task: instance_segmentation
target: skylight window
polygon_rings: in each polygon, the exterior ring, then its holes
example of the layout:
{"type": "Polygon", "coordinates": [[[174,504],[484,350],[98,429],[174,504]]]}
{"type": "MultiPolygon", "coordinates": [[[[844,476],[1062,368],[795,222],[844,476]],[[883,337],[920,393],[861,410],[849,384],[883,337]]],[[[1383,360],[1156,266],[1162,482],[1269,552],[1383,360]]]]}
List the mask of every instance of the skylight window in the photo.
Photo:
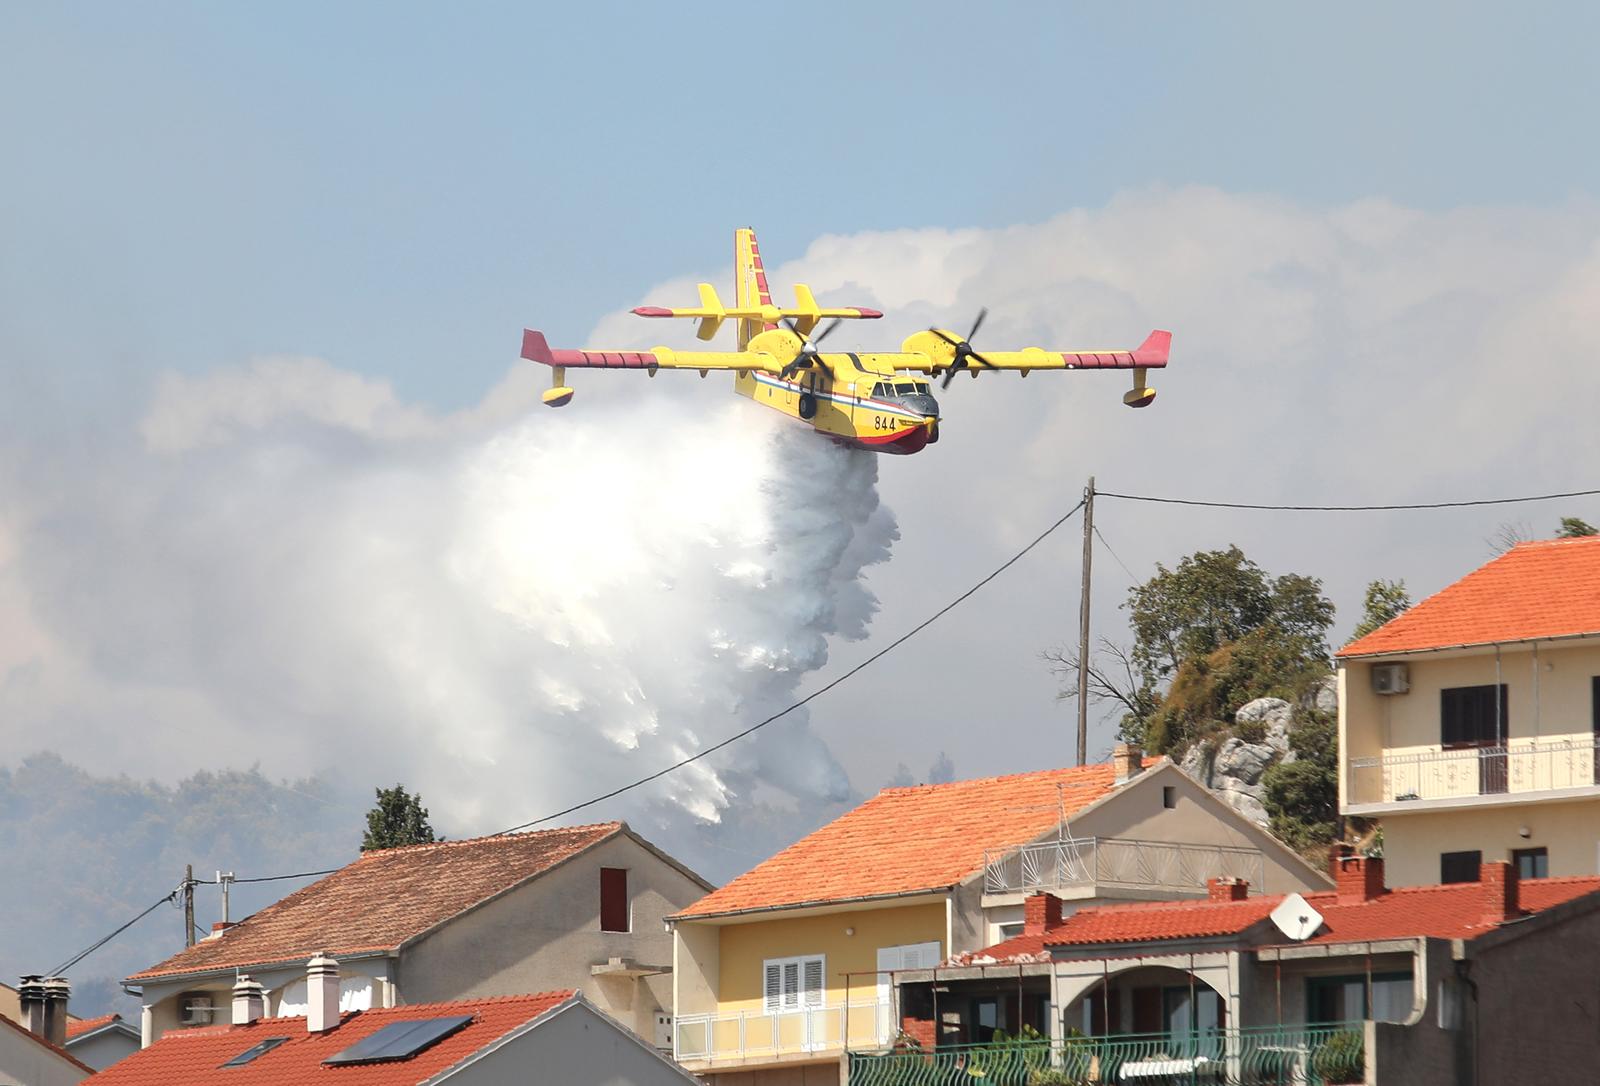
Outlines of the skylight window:
{"type": "Polygon", "coordinates": [[[221,1065],[222,1068],[243,1066],[250,1063],[260,1056],[286,1042],[288,1037],[271,1037],[265,1039],[221,1065]]]}
{"type": "Polygon", "coordinates": [[[463,1028],[472,1021],[472,1015],[463,1015],[397,1022],[387,1025],[348,1048],[324,1060],[324,1065],[349,1065],[402,1060],[410,1058],[463,1028]]]}

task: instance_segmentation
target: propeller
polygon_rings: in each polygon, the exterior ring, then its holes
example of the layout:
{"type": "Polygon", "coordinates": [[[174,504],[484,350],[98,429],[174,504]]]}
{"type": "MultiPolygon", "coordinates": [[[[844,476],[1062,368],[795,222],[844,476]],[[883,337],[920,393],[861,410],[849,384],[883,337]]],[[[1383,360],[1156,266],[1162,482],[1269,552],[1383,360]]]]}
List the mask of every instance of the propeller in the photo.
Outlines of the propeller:
{"type": "Polygon", "coordinates": [[[987,316],[987,308],[981,308],[967,337],[961,340],[954,339],[938,328],[929,328],[930,331],[955,349],[955,356],[944,376],[941,388],[947,389],[957,371],[969,368],[970,360],[975,360],[982,365],[991,369],[997,368],[972,347],[970,341],[977,333],[987,316]]]}
{"type": "Polygon", "coordinates": [[[818,334],[809,338],[800,331],[792,319],[784,318],[784,323],[794,335],[800,339],[802,345],[800,351],[780,372],[780,378],[788,379],[801,369],[810,368],[814,363],[818,350],[816,345],[826,338],[841,323],[841,318],[836,317],[818,334]]]}

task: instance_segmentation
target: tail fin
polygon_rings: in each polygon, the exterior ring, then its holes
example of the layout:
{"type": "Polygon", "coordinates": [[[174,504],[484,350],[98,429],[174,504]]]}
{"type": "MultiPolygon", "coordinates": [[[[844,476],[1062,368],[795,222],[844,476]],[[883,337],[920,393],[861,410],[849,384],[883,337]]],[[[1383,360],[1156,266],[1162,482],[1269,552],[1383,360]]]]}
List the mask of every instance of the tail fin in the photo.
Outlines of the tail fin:
{"type": "MultiPolygon", "coordinates": [[[[754,229],[746,227],[737,229],[735,235],[735,308],[754,308],[773,304],[754,229]]],[[[738,349],[743,350],[753,336],[774,326],[758,320],[740,319],[738,323],[738,349]]]]}

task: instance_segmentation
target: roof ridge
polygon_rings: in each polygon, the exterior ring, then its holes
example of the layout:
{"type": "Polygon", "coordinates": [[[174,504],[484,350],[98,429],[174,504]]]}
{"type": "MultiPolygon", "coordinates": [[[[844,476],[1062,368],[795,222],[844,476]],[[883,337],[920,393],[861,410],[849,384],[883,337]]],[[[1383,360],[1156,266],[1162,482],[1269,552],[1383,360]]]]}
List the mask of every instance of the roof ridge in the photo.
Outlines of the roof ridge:
{"type": "Polygon", "coordinates": [[[444,849],[483,844],[494,841],[524,841],[543,838],[557,834],[606,829],[616,833],[627,825],[621,820],[516,832],[502,832],[474,837],[427,842],[376,849],[364,850],[352,863],[359,863],[369,858],[436,849],[444,849]]]}
{"type": "MultiPolygon", "coordinates": [[[[887,794],[903,794],[977,785],[1062,774],[1080,774],[1085,777],[1098,776],[1115,768],[1110,761],[1083,765],[1031,770],[942,782],[884,787],[867,802],[887,794]]],[[[1148,768],[1168,760],[1165,755],[1147,755],[1143,760],[1143,768],[1148,768]]]]}

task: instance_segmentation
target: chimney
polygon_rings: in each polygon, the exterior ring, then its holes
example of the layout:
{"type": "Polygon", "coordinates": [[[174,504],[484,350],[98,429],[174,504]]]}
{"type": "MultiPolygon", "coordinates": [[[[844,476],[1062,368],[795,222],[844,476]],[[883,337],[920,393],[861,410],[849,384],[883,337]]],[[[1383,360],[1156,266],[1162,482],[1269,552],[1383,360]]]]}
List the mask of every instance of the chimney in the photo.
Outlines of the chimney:
{"type": "Polygon", "coordinates": [[[307,1028],[309,1033],[323,1033],[339,1026],[340,976],[337,961],[320,952],[309,961],[307,969],[307,989],[308,995],[307,1028]]]}
{"type": "Polygon", "coordinates": [[[18,989],[20,1022],[29,1032],[41,1037],[46,1035],[46,1017],[45,994],[41,975],[22,975],[18,989]]]}
{"type": "Polygon", "coordinates": [[[1329,854],[1329,867],[1328,871],[1329,877],[1337,882],[1339,875],[1341,860],[1355,855],[1355,847],[1351,844],[1344,842],[1336,842],[1331,846],[1329,854]]]}
{"type": "Polygon", "coordinates": [[[253,1023],[265,1016],[265,993],[264,986],[246,974],[240,974],[232,990],[232,1024],[237,1025],[245,1025],[253,1023]]]}
{"type": "Polygon", "coordinates": [[[1342,855],[1337,858],[1335,875],[1338,905],[1356,904],[1374,899],[1385,893],[1384,863],[1382,858],[1353,855],[1342,855]]]}
{"type": "Polygon", "coordinates": [[[1480,864],[1480,884],[1485,900],[1484,923],[1498,924],[1521,915],[1519,884],[1519,873],[1514,865],[1505,861],[1491,861],[1480,864]]]}
{"type": "Polygon", "coordinates": [[[1060,926],[1062,922],[1062,900],[1054,895],[1047,893],[1037,893],[1026,898],[1024,904],[1024,935],[1042,934],[1050,929],[1060,926]]]}
{"type": "Polygon", "coordinates": [[[65,1046],[70,987],[65,978],[51,977],[36,981],[36,990],[39,994],[35,1005],[38,1009],[35,1016],[39,1028],[30,1023],[30,1029],[47,1042],[58,1047],[65,1046]]]}
{"type": "Polygon", "coordinates": [[[1224,877],[1209,879],[1207,883],[1209,900],[1215,902],[1244,901],[1248,898],[1249,884],[1245,879],[1224,877]]]}
{"type": "Polygon", "coordinates": [[[1122,784],[1136,776],[1142,771],[1143,752],[1139,746],[1119,742],[1114,748],[1112,758],[1115,773],[1114,777],[1115,783],[1122,784]]]}

